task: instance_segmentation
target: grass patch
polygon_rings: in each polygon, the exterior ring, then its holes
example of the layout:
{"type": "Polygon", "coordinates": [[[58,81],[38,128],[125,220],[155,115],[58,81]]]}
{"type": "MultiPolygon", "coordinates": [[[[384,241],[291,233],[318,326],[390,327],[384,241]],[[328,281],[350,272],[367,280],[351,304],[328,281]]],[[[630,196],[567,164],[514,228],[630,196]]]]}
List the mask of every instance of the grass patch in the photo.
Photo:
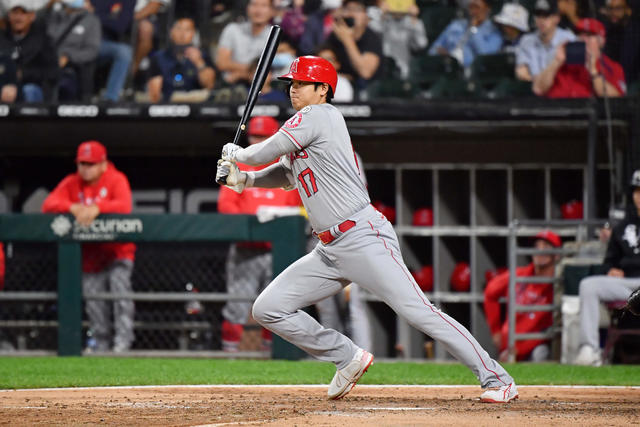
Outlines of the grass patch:
{"type": "MultiPolygon", "coordinates": [[[[0,389],[59,387],[149,385],[230,384],[328,384],[336,370],[332,364],[309,361],[278,361],[136,358],[82,357],[0,357],[0,389]]],[[[550,364],[513,364],[504,366],[520,385],[640,385],[640,366],[618,365],[595,368],[550,364]]],[[[433,363],[377,362],[361,380],[361,384],[401,384],[418,385],[429,384],[478,385],[475,377],[465,366],[455,363],[433,363]]]]}

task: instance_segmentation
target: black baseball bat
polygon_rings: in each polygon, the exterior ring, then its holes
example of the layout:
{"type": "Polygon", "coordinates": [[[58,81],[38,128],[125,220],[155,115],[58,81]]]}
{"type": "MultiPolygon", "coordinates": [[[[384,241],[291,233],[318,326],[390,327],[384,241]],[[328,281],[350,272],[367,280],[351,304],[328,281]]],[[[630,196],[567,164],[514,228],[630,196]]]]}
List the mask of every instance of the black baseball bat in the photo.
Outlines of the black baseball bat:
{"type": "MultiPolygon", "coordinates": [[[[281,29],[279,25],[272,25],[267,41],[259,59],[255,73],[250,87],[242,116],[232,143],[237,144],[241,134],[246,128],[246,124],[250,116],[268,74],[276,52],[280,37],[281,29]]],[[[226,184],[226,177],[219,181],[220,184],[226,184]]]]}

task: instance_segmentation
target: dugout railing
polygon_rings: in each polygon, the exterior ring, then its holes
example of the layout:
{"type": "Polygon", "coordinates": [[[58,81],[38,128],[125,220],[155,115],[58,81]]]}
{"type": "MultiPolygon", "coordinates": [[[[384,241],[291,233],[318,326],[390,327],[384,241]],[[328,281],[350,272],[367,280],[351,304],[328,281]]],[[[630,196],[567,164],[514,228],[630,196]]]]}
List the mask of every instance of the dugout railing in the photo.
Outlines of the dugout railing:
{"type": "MultiPolygon", "coordinates": [[[[47,242],[57,245],[57,288],[56,292],[0,291],[0,306],[17,301],[56,301],[57,321],[35,322],[42,328],[57,328],[57,354],[63,356],[80,356],[83,351],[83,300],[81,280],[82,243],[91,242],[117,241],[138,243],[147,242],[232,242],[236,241],[255,242],[267,241],[272,243],[274,277],[306,252],[305,218],[298,216],[283,217],[264,223],[258,222],[255,216],[243,215],[201,214],[196,215],[178,214],[156,215],[102,215],[89,227],[78,226],[70,215],[32,215],[6,214],[0,216],[0,242],[47,242]]],[[[107,292],[93,295],[93,299],[111,300],[128,299],[135,301],[174,301],[223,302],[233,300],[252,300],[254,296],[229,294],[225,292],[144,292],[114,293],[107,292]]],[[[284,359],[297,359],[301,357],[301,351],[278,337],[274,337],[272,357],[284,359]]],[[[202,328],[200,324],[174,323],[168,326],[183,330],[202,328]]],[[[2,327],[18,327],[26,321],[8,321],[2,327]]],[[[158,327],[158,325],[142,325],[146,327],[158,327]]]]}
{"type": "Polygon", "coordinates": [[[516,277],[516,269],[521,258],[538,254],[560,255],[561,257],[574,256],[580,252],[580,245],[565,245],[561,248],[541,250],[532,247],[532,238],[539,232],[543,230],[552,230],[564,239],[566,244],[567,238],[574,242],[581,243],[593,240],[596,227],[601,226],[607,221],[603,219],[591,220],[514,220],[509,224],[508,247],[509,288],[507,300],[508,336],[508,354],[509,362],[516,362],[516,341],[535,339],[547,339],[551,341],[551,357],[558,359],[560,348],[558,339],[562,331],[561,318],[561,309],[563,290],[563,280],[560,262],[556,263],[556,271],[553,277],[534,276],[516,277]],[[516,287],[517,283],[526,283],[544,286],[551,283],[553,287],[553,303],[544,305],[524,305],[516,303],[516,287]],[[521,333],[516,333],[516,314],[523,312],[546,312],[553,312],[553,322],[551,327],[544,331],[539,332],[521,333]]]}

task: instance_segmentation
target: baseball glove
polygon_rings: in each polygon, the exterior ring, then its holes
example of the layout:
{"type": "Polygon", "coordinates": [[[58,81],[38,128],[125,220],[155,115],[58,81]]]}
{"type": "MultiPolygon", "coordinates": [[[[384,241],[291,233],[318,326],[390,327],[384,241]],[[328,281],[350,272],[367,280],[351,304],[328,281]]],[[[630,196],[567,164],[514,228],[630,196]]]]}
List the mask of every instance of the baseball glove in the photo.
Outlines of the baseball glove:
{"type": "Polygon", "coordinates": [[[626,309],[635,315],[636,315],[640,316],[640,288],[638,288],[631,294],[627,302],[626,309]]]}

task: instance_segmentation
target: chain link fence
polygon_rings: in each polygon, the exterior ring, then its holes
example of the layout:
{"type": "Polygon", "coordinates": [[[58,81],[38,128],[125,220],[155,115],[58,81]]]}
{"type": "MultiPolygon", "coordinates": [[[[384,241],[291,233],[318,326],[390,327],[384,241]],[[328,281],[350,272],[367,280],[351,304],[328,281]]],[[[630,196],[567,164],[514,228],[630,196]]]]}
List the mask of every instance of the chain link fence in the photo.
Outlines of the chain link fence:
{"type": "MultiPolygon", "coordinates": [[[[177,352],[182,351],[221,351],[221,329],[224,298],[198,300],[193,294],[216,293],[226,294],[226,263],[230,244],[223,242],[138,243],[131,278],[132,292],[144,294],[144,300],[135,300],[134,339],[130,350],[134,352],[153,351],[177,352]],[[191,299],[176,301],[169,297],[190,295],[191,299]],[[154,301],[154,293],[166,296],[154,301]]],[[[7,243],[5,247],[5,287],[0,293],[0,352],[55,352],[57,347],[57,248],[55,243],[7,243]],[[24,297],[8,298],[13,291],[34,293],[28,300],[24,297]]],[[[246,328],[240,350],[257,352],[261,343],[259,327],[250,324],[246,328]]],[[[90,329],[86,311],[83,309],[83,346],[86,353],[94,350],[95,341],[94,332],[90,329]]],[[[116,324],[112,308],[109,321],[111,327],[116,324]]],[[[113,306],[116,302],[106,298],[106,304],[113,306]]],[[[105,301],[103,297],[91,299],[105,301]]]]}

